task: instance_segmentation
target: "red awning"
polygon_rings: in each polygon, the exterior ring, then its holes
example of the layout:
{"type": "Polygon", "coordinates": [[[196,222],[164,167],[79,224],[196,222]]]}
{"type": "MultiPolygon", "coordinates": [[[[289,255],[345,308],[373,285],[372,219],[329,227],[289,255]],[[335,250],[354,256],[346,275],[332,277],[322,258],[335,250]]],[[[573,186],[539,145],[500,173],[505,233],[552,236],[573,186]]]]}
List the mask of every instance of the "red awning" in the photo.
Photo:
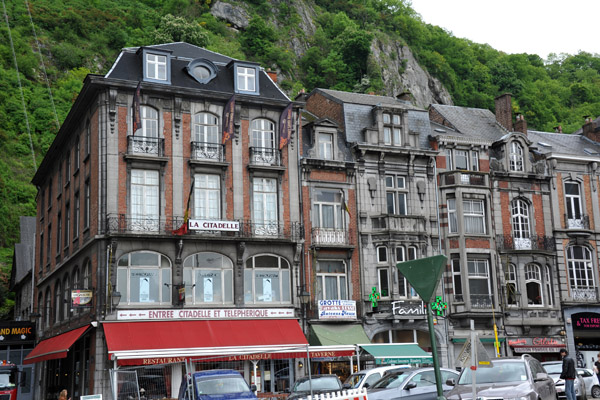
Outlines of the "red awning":
{"type": "Polygon", "coordinates": [[[180,362],[190,358],[195,359],[233,357],[233,359],[276,358],[287,358],[283,353],[300,352],[307,347],[307,342],[297,320],[264,319],[266,320],[204,320],[182,321],[151,321],[103,323],[108,350],[111,359],[116,359],[119,365],[132,365],[180,362]],[[269,354],[273,356],[251,357],[257,354],[269,354]]]}
{"type": "Polygon", "coordinates": [[[70,348],[85,332],[90,326],[84,326],[42,341],[26,356],[23,362],[25,364],[29,364],[54,359],[65,358],[70,348]]]}

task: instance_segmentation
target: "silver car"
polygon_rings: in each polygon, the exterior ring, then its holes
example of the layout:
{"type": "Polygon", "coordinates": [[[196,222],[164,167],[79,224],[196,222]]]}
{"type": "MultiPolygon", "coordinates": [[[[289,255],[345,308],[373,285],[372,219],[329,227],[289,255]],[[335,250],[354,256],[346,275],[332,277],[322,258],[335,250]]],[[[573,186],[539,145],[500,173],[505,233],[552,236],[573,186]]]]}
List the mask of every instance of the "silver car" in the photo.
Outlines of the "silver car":
{"type": "Polygon", "coordinates": [[[597,376],[591,369],[583,368],[577,368],[577,373],[581,376],[585,383],[587,397],[600,398],[600,383],[597,376]]]}
{"type": "MultiPolygon", "coordinates": [[[[398,398],[416,400],[433,400],[438,399],[434,368],[421,368],[403,369],[386,375],[367,389],[367,396],[368,400],[392,400],[398,398]]],[[[440,371],[443,384],[443,390],[446,391],[451,388],[444,383],[448,380],[456,379],[458,376],[458,372],[453,370],[441,368],[440,371]]]]}
{"type": "MultiPolygon", "coordinates": [[[[562,361],[550,361],[548,362],[543,362],[542,365],[549,375],[554,379],[557,393],[559,399],[566,399],[565,390],[565,381],[559,377],[562,371],[562,361]]],[[[576,395],[578,400],[587,400],[586,387],[583,378],[578,374],[574,384],[576,395]]]]}

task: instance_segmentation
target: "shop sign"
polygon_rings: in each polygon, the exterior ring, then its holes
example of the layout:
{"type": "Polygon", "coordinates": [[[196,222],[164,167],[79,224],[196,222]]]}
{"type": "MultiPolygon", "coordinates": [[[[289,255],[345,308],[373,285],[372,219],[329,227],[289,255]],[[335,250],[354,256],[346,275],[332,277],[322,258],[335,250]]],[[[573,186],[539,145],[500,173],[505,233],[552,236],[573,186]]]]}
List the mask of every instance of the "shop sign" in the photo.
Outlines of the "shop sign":
{"type": "Polygon", "coordinates": [[[573,329],[584,330],[600,330],[600,314],[596,313],[579,313],[572,316],[573,329]]]}
{"type": "Polygon", "coordinates": [[[189,230],[210,231],[231,231],[236,232],[240,230],[240,223],[237,221],[224,221],[204,220],[190,219],[188,222],[188,226],[189,230]]]}
{"type": "Polygon", "coordinates": [[[561,339],[549,337],[529,337],[525,338],[509,339],[507,344],[512,347],[515,346],[525,346],[530,347],[535,346],[564,347],[564,344],[561,339]]]}
{"type": "Polygon", "coordinates": [[[183,357],[164,357],[160,358],[146,358],[142,359],[142,365],[150,365],[165,364],[169,364],[185,362],[187,358],[183,357]]]}
{"type": "Polygon", "coordinates": [[[513,349],[515,353],[558,353],[564,347],[553,347],[537,346],[534,346],[530,347],[516,347],[513,349]]]}
{"type": "Polygon", "coordinates": [[[91,305],[93,297],[93,290],[87,290],[75,289],[71,291],[71,308],[91,308],[91,305]]]}
{"type": "Polygon", "coordinates": [[[35,341],[35,324],[30,322],[16,321],[6,321],[4,322],[0,322],[0,345],[16,344],[28,341],[35,341]]]}
{"type": "Polygon", "coordinates": [[[319,319],[350,319],[354,320],[357,318],[356,307],[356,301],[350,300],[319,300],[318,305],[318,311],[319,319]]]}
{"type": "Polygon", "coordinates": [[[141,310],[119,310],[117,313],[117,320],[194,320],[198,319],[213,320],[238,319],[294,318],[294,309],[287,309],[275,308],[273,309],[185,309],[141,310]]]}
{"type": "Polygon", "coordinates": [[[393,315],[404,316],[426,316],[425,308],[423,302],[396,301],[395,301],[391,303],[392,305],[392,311],[393,315]]]}
{"type": "Polygon", "coordinates": [[[384,364],[417,364],[428,363],[432,362],[432,358],[421,358],[401,357],[397,357],[395,358],[378,358],[375,360],[377,365],[384,364]]]}

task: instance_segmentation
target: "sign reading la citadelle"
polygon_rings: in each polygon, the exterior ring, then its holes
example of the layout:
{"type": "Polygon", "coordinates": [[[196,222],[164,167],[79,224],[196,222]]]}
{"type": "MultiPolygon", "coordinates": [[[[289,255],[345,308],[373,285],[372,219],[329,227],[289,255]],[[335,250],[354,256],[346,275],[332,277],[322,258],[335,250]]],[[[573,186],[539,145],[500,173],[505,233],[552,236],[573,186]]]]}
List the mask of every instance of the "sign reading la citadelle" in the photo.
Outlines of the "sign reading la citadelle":
{"type": "Polygon", "coordinates": [[[119,310],[117,313],[117,320],[186,320],[205,319],[209,320],[228,319],[289,318],[295,318],[294,309],[282,309],[279,308],[275,309],[186,309],[144,310],[119,310]]]}
{"type": "Polygon", "coordinates": [[[231,231],[236,232],[240,230],[240,223],[237,221],[220,221],[208,220],[190,219],[188,222],[188,230],[209,231],[231,231]]]}

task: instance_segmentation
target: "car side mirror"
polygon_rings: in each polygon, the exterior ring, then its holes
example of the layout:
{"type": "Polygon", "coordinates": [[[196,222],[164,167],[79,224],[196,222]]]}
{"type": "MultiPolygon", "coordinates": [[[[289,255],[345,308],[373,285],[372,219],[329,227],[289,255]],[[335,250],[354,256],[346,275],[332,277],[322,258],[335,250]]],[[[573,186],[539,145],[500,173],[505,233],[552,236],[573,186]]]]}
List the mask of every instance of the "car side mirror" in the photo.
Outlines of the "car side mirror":
{"type": "Polygon", "coordinates": [[[252,384],[250,388],[252,392],[256,392],[257,391],[257,387],[256,384],[252,384]]]}
{"type": "Polygon", "coordinates": [[[409,390],[417,387],[417,384],[414,382],[410,382],[406,384],[404,388],[405,390],[409,390]]]}
{"type": "Polygon", "coordinates": [[[364,387],[365,389],[370,387],[371,386],[370,383],[366,383],[363,385],[363,389],[364,387]]]}
{"type": "MultiPolygon", "coordinates": [[[[349,383],[344,383],[342,387],[344,389],[351,389],[351,384],[349,383]]],[[[366,388],[366,383],[365,386],[366,388]]]]}
{"type": "Polygon", "coordinates": [[[455,386],[456,384],[455,379],[453,378],[449,378],[448,380],[447,378],[446,385],[451,386],[455,386]]]}
{"type": "Polygon", "coordinates": [[[549,379],[549,377],[547,373],[544,373],[540,372],[536,374],[536,377],[534,381],[540,381],[549,379]]]}

